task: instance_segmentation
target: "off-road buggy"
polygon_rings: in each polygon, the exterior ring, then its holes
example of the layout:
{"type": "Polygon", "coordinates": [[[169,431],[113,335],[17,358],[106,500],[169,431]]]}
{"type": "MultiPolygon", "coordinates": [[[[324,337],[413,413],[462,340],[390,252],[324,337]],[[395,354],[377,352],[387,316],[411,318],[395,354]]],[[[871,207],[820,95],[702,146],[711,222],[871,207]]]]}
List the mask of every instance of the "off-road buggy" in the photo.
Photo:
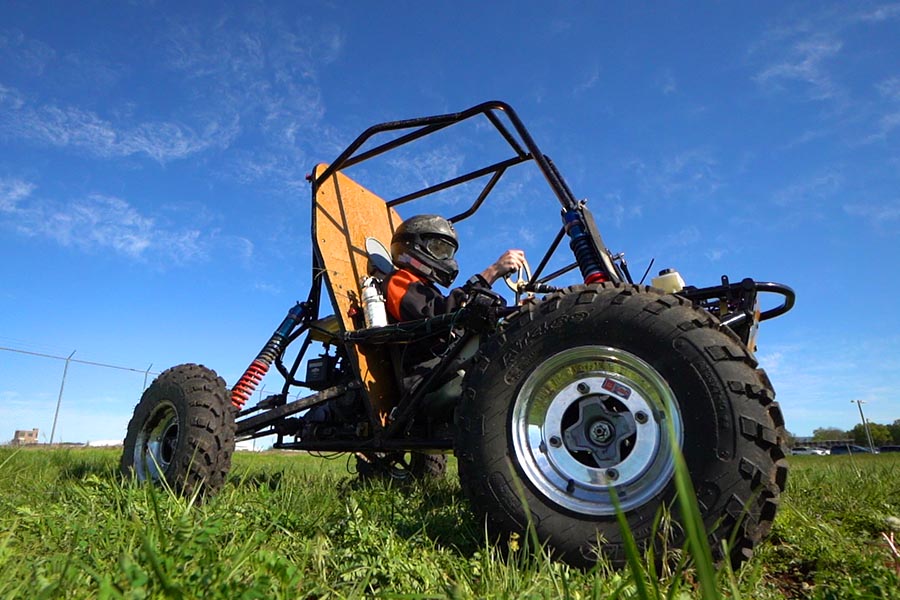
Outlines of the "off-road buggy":
{"type": "Polygon", "coordinates": [[[447,452],[457,456],[460,483],[474,510],[498,539],[531,526],[550,552],[575,565],[592,564],[601,552],[615,564],[624,563],[624,542],[616,514],[618,505],[639,545],[683,542],[678,525],[665,529],[671,538],[662,542],[654,520],[667,509],[676,523],[674,469],[676,452],[683,452],[703,518],[716,551],[728,539],[732,564],[743,562],[771,526],[786,479],[783,420],[771,384],[754,357],[757,324],[791,310],[795,295],[788,286],[745,279],[701,288],[682,285],[676,273],[662,273],[654,287],[634,283],[624,256],[609,251],[585,202],[577,200],[550,159],[542,153],[510,105],[491,101],[457,113],[379,124],[367,129],[329,165],[318,165],[312,174],[312,277],[308,299],[295,304],[233,388],[207,367],[188,363],[165,371],[145,391],[128,426],[121,466],[142,480],[164,481],[182,494],[214,494],[224,485],[236,440],[275,435],[275,449],[349,453],[362,475],[380,474],[399,478],[442,474],[447,452]],[[414,201],[419,214],[454,205],[421,202],[461,185],[478,187],[471,206],[447,218],[458,225],[477,213],[509,170],[526,163],[536,168],[561,206],[559,230],[534,270],[509,279],[517,298],[510,307],[498,294],[474,290],[461,310],[429,319],[366,326],[365,313],[380,297],[365,287],[393,269],[383,250],[401,219],[395,207],[414,201]],[[500,136],[506,157],[386,201],[350,179],[344,171],[471,120],[500,136]],[[428,374],[406,390],[400,365],[403,353],[426,338],[438,341],[428,374]],[[281,392],[250,404],[254,391],[272,364],[285,379],[281,392]],[[781,295],[781,303],[762,312],[758,298],[763,292],[781,295]],[[560,268],[545,274],[566,250],[572,253],[560,268]],[[565,277],[578,277],[579,284],[555,287],[565,277]]]}

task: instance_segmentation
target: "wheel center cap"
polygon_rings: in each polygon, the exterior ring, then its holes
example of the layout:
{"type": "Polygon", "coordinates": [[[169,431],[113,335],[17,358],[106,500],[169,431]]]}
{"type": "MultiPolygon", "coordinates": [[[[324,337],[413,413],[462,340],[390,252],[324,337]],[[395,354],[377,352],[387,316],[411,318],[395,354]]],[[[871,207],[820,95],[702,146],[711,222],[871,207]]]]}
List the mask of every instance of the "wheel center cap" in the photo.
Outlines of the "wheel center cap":
{"type": "Polygon", "coordinates": [[[604,420],[597,420],[590,426],[589,433],[590,440],[594,443],[602,445],[608,443],[615,435],[615,429],[611,424],[604,420]]]}
{"type": "Polygon", "coordinates": [[[622,461],[629,452],[619,443],[637,432],[634,419],[630,412],[617,412],[607,408],[599,395],[579,400],[577,407],[577,421],[562,430],[565,445],[569,452],[586,453],[591,457],[589,466],[597,468],[605,468],[614,466],[622,461]]]}

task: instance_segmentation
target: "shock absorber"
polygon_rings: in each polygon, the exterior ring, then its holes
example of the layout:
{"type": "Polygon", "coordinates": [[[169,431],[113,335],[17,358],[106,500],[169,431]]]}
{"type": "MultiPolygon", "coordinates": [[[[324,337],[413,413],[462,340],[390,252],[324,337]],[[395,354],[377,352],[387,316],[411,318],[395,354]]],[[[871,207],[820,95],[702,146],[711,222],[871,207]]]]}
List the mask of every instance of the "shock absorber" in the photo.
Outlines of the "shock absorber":
{"type": "Polygon", "coordinates": [[[299,323],[303,320],[306,314],[306,304],[299,303],[290,309],[285,319],[269,339],[258,355],[251,363],[232,389],[231,399],[232,405],[239,409],[243,407],[268,371],[271,365],[283,350],[285,340],[299,323]]]}
{"type": "Polygon", "coordinates": [[[582,275],[585,283],[599,283],[609,280],[604,272],[598,252],[582,219],[580,211],[572,209],[564,212],[564,224],[566,232],[570,238],[570,245],[582,275]]]}

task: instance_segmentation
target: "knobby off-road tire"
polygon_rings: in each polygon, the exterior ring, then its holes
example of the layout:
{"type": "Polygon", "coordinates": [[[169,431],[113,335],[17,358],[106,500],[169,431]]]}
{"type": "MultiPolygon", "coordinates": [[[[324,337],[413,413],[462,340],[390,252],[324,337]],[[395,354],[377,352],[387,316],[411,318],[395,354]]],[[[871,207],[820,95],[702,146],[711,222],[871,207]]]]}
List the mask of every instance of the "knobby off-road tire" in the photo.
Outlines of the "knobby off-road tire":
{"type": "Polygon", "coordinates": [[[416,480],[439,479],[445,477],[447,466],[447,457],[443,454],[430,454],[419,452],[391,452],[389,453],[375,453],[357,454],[356,464],[358,477],[362,480],[385,479],[400,482],[411,482],[416,480]]]}
{"type": "Polygon", "coordinates": [[[160,483],[164,480],[176,492],[186,497],[195,496],[210,497],[220,489],[230,468],[235,445],[235,426],[234,415],[224,382],[215,372],[201,365],[185,364],[166,370],[145,390],[128,426],[121,463],[122,471],[129,476],[133,472],[138,480],[160,483]]]}
{"type": "MultiPolygon", "coordinates": [[[[524,533],[529,523],[555,555],[576,566],[592,566],[599,551],[618,567],[627,559],[610,489],[613,485],[631,531],[642,548],[663,546],[652,523],[662,507],[671,509],[672,520],[678,521],[672,443],[682,450],[714,553],[721,559],[721,539],[734,539],[729,558],[735,567],[747,559],[771,526],[787,477],[782,416],[765,373],[756,370],[756,361],[734,334],[722,329],[715,318],[681,298],[649,288],[617,284],[571,287],[523,308],[481,352],[466,381],[457,415],[458,431],[455,445],[461,483],[475,512],[485,518],[490,531],[501,539],[513,532],[524,533]]],[[[673,523],[665,543],[677,546],[684,544],[682,528],[673,523]]]]}

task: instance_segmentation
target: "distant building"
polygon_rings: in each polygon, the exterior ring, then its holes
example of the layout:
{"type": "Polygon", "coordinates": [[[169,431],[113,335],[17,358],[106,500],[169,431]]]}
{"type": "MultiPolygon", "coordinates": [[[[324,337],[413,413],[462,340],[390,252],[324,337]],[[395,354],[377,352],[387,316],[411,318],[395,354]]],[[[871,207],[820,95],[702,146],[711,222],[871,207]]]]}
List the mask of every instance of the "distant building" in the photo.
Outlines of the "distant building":
{"type": "Polygon", "coordinates": [[[11,442],[12,445],[24,445],[37,444],[38,442],[39,429],[36,428],[31,430],[16,430],[14,437],[11,442]]]}

